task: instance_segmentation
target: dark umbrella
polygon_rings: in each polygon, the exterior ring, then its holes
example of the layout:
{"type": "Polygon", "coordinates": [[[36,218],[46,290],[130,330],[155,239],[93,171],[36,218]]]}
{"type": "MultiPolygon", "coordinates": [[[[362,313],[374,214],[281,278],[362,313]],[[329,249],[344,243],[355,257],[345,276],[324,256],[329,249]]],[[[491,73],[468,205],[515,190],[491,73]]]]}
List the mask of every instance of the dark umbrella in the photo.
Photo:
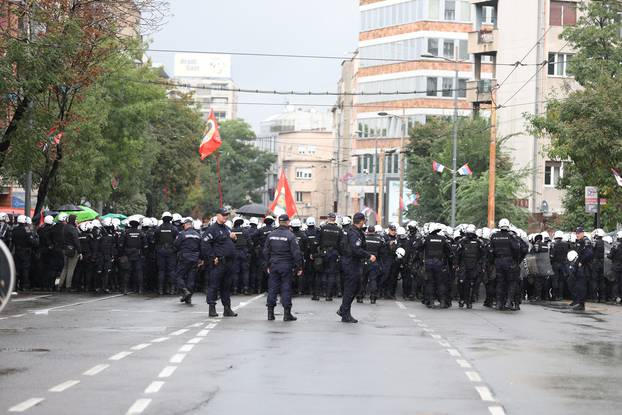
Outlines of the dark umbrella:
{"type": "Polygon", "coordinates": [[[60,212],[73,211],[79,211],[83,209],[81,207],[71,204],[61,205],[58,209],[55,209],[60,212]]]}
{"type": "Polygon", "coordinates": [[[265,216],[268,212],[268,208],[262,204],[253,203],[243,206],[236,210],[236,213],[239,214],[249,216],[261,217],[265,216]]]}

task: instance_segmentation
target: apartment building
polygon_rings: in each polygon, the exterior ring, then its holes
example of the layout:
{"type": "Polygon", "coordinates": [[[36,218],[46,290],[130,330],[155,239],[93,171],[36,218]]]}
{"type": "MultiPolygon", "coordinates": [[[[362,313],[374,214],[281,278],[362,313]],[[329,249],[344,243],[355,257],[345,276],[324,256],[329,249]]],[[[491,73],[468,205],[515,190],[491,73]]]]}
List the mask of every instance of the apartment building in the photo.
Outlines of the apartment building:
{"type": "Polygon", "coordinates": [[[563,192],[555,187],[564,173],[564,161],[549,159],[546,152],[549,141],[532,136],[528,131],[525,118],[525,114],[541,114],[546,111],[546,100],[552,96],[561,97],[579,86],[567,72],[567,65],[573,54],[571,47],[560,36],[565,27],[576,24],[580,0],[470,0],[475,7],[473,31],[469,34],[469,52],[475,56],[474,80],[469,82],[468,99],[475,109],[484,108],[492,103],[491,87],[497,85],[496,94],[498,138],[510,137],[504,147],[513,159],[515,169],[527,171],[524,183],[525,189],[517,203],[531,212],[534,224],[541,223],[544,216],[562,213],[563,192]],[[483,80],[480,62],[493,61],[493,80],[483,80]],[[519,67],[512,66],[516,62],[522,62],[519,67]]]}
{"type": "MultiPolygon", "coordinates": [[[[361,27],[359,37],[359,63],[356,75],[357,92],[370,95],[357,96],[355,103],[357,135],[352,150],[355,178],[348,189],[352,197],[352,204],[362,210],[366,208],[381,209],[384,223],[398,220],[399,198],[399,176],[401,135],[408,135],[408,130],[418,123],[424,123],[431,117],[452,117],[454,108],[453,95],[458,94],[458,116],[471,116],[473,107],[466,99],[466,83],[472,78],[473,66],[468,47],[469,34],[473,29],[471,3],[467,0],[360,0],[361,27]],[[379,174],[379,159],[385,153],[384,174],[379,174]],[[458,85],[454,85],[454,73],[457,68],[459,72],[458,85]]],[[[491,72],[491,68],[484,58],[481,73],[491,72]]],[[[408,201],[408,194],[417,190],[405,188],[403,198],[408,201]]]]}

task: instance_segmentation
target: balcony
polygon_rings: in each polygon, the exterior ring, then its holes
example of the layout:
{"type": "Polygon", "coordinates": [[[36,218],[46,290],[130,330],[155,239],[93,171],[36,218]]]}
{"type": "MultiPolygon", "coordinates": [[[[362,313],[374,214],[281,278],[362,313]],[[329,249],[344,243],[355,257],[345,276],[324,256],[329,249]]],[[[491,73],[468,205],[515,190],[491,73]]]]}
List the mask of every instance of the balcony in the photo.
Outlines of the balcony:
{"type": "Polygon", "coordinates": [[[472,0],[470,1],[472,5],[491,6],[496,6],[498,2],[498,0],[472,0]]]}
{"type": "Polygon", "coordinates": [[[492,89],[497,83],[496,79],[485,79],[481,80],[475,80],[467,81],[467,94],[466,98],[468,102],[475,104],[488,104],[492,103],[492,89]]]}
{"type": "Polygon", "coordinates": [[[497,45],[498,33],[498,29],[492,30],[482,30],[469,33],[468,48],[468,52],[471,54],[489,54],[496,53],[498,48],[497,45]]]}

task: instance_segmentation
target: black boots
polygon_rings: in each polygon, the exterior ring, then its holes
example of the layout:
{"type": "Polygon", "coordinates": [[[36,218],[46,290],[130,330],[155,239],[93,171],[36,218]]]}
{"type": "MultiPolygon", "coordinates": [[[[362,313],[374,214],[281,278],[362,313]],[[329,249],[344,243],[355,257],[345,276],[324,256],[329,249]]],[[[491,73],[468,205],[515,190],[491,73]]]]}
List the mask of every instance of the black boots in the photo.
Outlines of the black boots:
{"type": "Polygon", "coordinates": [[[272,306],[268,306],[268,318],[267,316],[268,321],[272,321],[275,320],[274,307],[272,306]]]}
{"type": "Polygon", "coordinates": [[[370,298],[370,303],[372,304],[376,304],[376,297],[375,295],[371,295],[370,298]]]}
{"type": "Polygon", "coordinates": [[[319,296],[315,295],[313,295],[311,299],[313,301],[318,301],[320,300],[319,296]]]}
{"type": "Polygon", "coordinates": [[[189,304],[191,303],[191,299],[192,293],[188,290],[185,288],[182,289],[182,294],[180,300],[180,302],[185,302],[188,304],[189,304]]]}
{"type": "Polygon", "coordinates": [[[346,314],[342,313],[341,309],[340,308],[337,312],[337,315],[341,317],[341,321],[345,323],[358,323],[358,319],[357,321],[354,317],[352,317],[350,313],[346,314]]]}
{"type": "Polygon", "coordinates": [[[216,311],[216,306],[214,305],[209,305],[209,317],[218,317],[219,315],[216,311]]]}
{"type": "Polygon", "coordinates": [[[224,308],[223,316],[226,317],[236,317],[239,315],[233,311],[230,306],[231,305],[225,305],[224,308]]]}
{"type": "Polygon", "coordinates": [[[585,307],[584,303],[579,303],[574,306],[573,307],[573,311],[585,311],[585,307]]]}
{"type": "Polygon", "coordinates": [[[291,313],[291,306],[287,306],[289,307],[284,307],[284,314],[283,321],[296,321],[297,319],[297,317],[293,316],[291,313]]]}

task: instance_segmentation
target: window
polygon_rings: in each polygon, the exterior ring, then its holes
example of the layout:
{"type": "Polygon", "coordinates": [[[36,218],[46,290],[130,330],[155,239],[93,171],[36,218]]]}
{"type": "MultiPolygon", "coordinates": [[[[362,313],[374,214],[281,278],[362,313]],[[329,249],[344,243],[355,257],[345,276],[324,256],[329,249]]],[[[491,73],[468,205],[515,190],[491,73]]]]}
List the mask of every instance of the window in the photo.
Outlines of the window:
{"type": "Polygon", "coordinates": [[[442,79],[442,96],[445,97],[452,97],[453,95],[453,85],[454,79],[445,77],[443,78],[442,79]]]}
{"type": "Polygon", "coordinates": [[[213,113],[217,120],[223,120],[227,118],[227,114],[226,112],[216,111],[213,113]]]}
{"type": "Polygon", "coordinates": [[[466,98],[467,79],[459,79],[458,82],[458,97],[461,98],[466,98]]]}
{"type": "Polygon", "coordinates": [[[444,19],[447,20],[452,21],[456,20],[456,0],[445,0],[445,4],[444,19]]]}
{"type": "Polygon", "coordinates": [[[440,17],[440,0],[429,0],[428,18],[434,20],[438,20],[440,17]]]}
{"type": "Polygon", "coordinates": [[[558,53],[549,53],[548,66],[548,75],[553,76],[558,76],[563,77],[570,76],[568,73],[568,65],[571,59],[572,55],[568,54],[558,53]]]}
{"type": "Polygon", "coordinates": [[[453,59],[455,54],[455,49],[454,51],[455,45],[454,40],[446,39],[445,39],[443,43],[443,57],[453,59]]]}
{"type": "Polygon", "coordinates": [[[544,185],[547,187],[557,187],[561,178],[563,178],[564,172],[563,167],[563,163],[560,162],[550,161],[545,162],[545,166],[544,185]]]}
{"type": "Polygon", "coordinates": [[[434,56],[438,56],[439,52],[438,43],[439,45],[439,39],[429,38],[428,41],[428,53],[434,56]]]}
{"type": "Polygon", "coordinates": [[[212,103],[219,104],[227,104],[228,102],[228,98],[226,97],[216,97],[212,98],[212,103]]]}
{"type": "Polygon", "coordinates": [[[572,2],[562,1],[556,1],[552,0],[550,4],[550,22],[549,22],[551,26],[571,26],[576,24],[576,11],[577,7],[576,3],[572,2]]]}
{"type": "Polygon", "coordinates": [[[490,25],[495,24],[494,17],[493,19],[494,13],[494,7],[488,6],[484,6],[483,9],[483,15],[484,15],[482,23],[490,25]]]}
{"type": "Polygon", "coordinates": [[[429,77],[427,78],[427,82],[426,95],[429,96],[433,96],[433,97],[437,96],[437,88],[438,90],[437,83],[438,79],[434,77],[429,77]]]}
{"type": "Polygon", "coordinates": [[[302,145],[298,146],[298,154],[303,155],[314,155],[316,152],[316,146],[314,145],[302,145]]]}
{"type": "Polygon", "coordinates": [[[297,168],[296,171],[296,179],[304,180],[308,180],[312,179],[312,169],[310,168],[297,168]]]}
{"type": "Polygon", "coordinates": [[[303,192],[300,192],[296,191],[295,194],[295,199],[297,203],[302,203],[303,201],[303,192]]]}

